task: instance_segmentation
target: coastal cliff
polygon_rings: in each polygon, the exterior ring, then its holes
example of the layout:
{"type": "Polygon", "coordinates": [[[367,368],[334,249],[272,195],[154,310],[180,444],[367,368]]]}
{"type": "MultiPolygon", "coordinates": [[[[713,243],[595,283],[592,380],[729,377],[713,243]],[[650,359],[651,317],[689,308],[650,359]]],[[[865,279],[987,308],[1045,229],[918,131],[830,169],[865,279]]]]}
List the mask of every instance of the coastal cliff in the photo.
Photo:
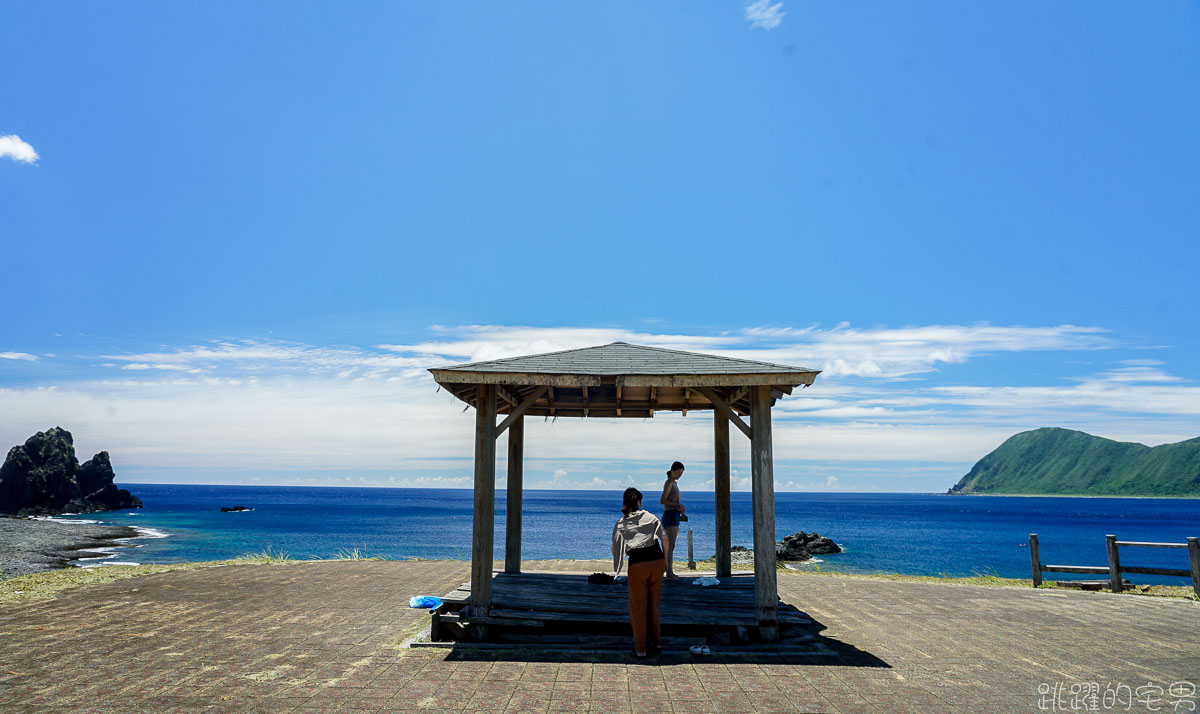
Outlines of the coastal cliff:
{"type": "Polygon", "coordinates": [[[978,462],[948,493],[955,494],[1096,495],[1129,496],[1200,496],[1200,438],[1152,447],[1102,438],[1082,432],[1058,428],[1043,428],[1016,434],[978,462]]]}
{"type": "Polygon", "coordinates": [[[0,514],[31,515],[51,515],[65,513],[77,513],[142,507],[142,502],[127,490],[117,488],[113,482],[115,477],[108,452],[102,451],[81,465],[76,458],[72,434],[59,426],[31,436],[24,444],[12,447],[0,469],[0,514]]]}

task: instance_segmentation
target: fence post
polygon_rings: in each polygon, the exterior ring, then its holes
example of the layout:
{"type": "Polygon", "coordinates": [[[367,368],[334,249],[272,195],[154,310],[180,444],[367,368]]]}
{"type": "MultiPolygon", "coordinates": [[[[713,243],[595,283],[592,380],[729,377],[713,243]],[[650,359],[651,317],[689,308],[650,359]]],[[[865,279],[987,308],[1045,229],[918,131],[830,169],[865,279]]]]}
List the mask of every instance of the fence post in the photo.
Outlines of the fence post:
{"type": "Polygon", "coordinates": [[[1106,544],[1108,556],[1111,592],[1115,593],[1122,592],[1122,582],[1118,550],[1116,543],[1116,536],[1110,534],[1106,536],[1106,544]]]}
{"type": "Polygon", "coordinates": [[[1192,580],[1195,594],[1200,598],[1200,537],[1187,537],[1187,546],[1189,557],[1192,580]]]}
{"type": "Polygon", "coordinates": [[[688,569],[693,570],[698,568],[694,559],[693,542],[693,532],[689,526],[688,535],[688,569]]]}
{"type": "Polygon", "coordinates": [[[1037,534],[1029,534],[1029,546],[1032,569],[1032,579],[1033,587],[1039,587],[1042,583],[1042,575],[1037,534]]]}

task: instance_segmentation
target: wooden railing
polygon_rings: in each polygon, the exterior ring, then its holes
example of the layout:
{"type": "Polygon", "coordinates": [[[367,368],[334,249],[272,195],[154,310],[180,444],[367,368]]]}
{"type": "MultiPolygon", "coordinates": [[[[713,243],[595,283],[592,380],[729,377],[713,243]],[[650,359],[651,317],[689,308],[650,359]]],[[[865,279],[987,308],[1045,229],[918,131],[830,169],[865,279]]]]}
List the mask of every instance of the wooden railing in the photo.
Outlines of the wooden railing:
{"type": "Polygon", "coordinates": [[[1106,542],[1109,566],[1082,566],[1041,564],[1037,534],[1029,534],[1029,545],[1033,576],[1033,586],[1038,587],[1042,582],[1042,573],[1047,572],[1108,575],[1112,592],[1121,592],[1123,588],[1122,573],[1157,575],[1181,577],[1191,577],[1196,594],[1200,598],[1200,537],[1187,537],[1185,543],[1163,543],[1128,541],[1118,541],[1115,535],[1106,535],[1106,542]],[[1147,547],[1187,549],[1191,569],[1179,569],[1120,565],[1119,547],[1147,547]]]}

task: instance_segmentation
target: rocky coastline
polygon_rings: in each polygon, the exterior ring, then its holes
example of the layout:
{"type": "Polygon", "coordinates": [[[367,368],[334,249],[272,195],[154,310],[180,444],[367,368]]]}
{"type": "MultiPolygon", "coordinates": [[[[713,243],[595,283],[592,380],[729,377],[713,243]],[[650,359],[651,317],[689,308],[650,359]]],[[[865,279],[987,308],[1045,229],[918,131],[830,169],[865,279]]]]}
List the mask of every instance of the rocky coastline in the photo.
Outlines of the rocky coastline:
{"type": "Polygon", "coordinates": [[[142,534],[132,527],[0,516],[0,579],[4,579],[66,567],[79,558],[97,557],[103,554],[92,550],[111,551],[124,545],[113,541],[138,537],[142,534]]]}

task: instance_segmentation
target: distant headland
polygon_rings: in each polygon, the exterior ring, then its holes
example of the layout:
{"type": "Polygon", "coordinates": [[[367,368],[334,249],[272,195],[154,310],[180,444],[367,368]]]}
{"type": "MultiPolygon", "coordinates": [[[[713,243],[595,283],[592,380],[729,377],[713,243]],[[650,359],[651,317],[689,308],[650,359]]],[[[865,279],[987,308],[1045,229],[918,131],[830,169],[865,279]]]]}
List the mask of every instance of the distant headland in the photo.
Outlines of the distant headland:
{"type": "Polygon", "coordinates": [[[58,426],[31,436],[24,444],[12,447],[0,469],[0,514],[19,515],[53,515],[65,513],[78,513],[142,507],[142,501],[126,490],[114,486],[115,477],[108,452],[103,450],[81,465],[76,458],[72,434],[58,426]]]}
{"type": "Polygon", "coordinates": [[[978,462],[948,493],[953,494],[1066,495],[1113,496],[1200,497],[1200,438],[1152,447],[1136,443],[1120,442],[1077,431],[1059,428],[1042,428],[1016,434],[978,462]]]}

